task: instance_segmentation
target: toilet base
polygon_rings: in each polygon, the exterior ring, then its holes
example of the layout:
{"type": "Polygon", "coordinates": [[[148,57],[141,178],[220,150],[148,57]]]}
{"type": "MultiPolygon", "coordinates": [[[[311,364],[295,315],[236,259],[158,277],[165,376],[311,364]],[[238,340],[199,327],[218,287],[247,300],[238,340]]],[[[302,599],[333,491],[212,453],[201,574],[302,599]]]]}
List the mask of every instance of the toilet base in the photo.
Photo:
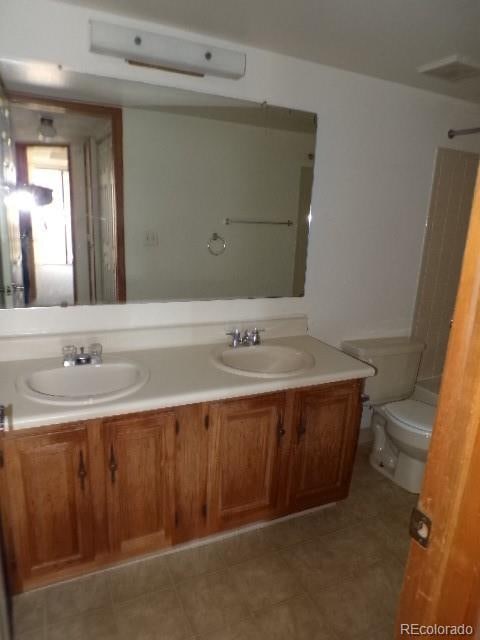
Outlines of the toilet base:
{"type": "Polygon", "coordinates": [[[419,494],[421,490],[426,463],[399,452],[398,460],[393,479],[394,482],[406,490],[412,493],[419,494]]]}
{"type": "Polygon", "coordinates": [[[425,467],[425,462],[410,456],[399,450],[388,436],[385,428],[387,420],[384,416],[375,411],[372,422],[374,434],[374,444],[369,459],[371,466],[377,471],[410,493],[419,494],[421,489],[425,467]]]}
{"type": "Polygon", "coordinates": [[[369,458],[370,465],[378,472],[393,482],[407,491],[414,494],[420,494],[425,468],[425,463],[409,457],[401,453],[398,454],[398,459],[397,464],[394,469],[388,467],[383,464],[372,451],[369,458]]]}

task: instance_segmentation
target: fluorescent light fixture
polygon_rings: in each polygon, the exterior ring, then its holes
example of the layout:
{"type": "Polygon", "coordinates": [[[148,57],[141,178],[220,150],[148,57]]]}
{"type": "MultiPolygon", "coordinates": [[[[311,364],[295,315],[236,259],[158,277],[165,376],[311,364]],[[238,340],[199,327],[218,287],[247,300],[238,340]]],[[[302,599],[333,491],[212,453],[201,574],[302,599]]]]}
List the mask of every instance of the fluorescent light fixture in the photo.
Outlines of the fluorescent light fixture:
{"type": "Polygon", "coordinates": [[[128,63],[198,76],[210,75],[234,79],[238,79],[245,75],[246,61],[246,55],[240,52],[221,48],[168,36],[138,30],[97,21],[90,21],[90,51],[101,54],[124,58],[128,63]]]}

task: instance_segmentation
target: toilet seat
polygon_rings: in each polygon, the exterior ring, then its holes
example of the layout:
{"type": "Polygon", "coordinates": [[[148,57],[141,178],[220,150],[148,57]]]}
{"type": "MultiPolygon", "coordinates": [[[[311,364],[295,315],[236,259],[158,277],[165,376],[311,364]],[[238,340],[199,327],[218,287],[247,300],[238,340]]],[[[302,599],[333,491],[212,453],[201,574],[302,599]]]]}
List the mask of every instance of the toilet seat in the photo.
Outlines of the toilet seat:
{"type": "Polygon", "coordinates": [[[410,430],[419,431],[426,434],[432,432],[433,425],[436,411],[436,407],[416,400],[407,399],[398,402],[394,402],[384,405],[384,410],[388,417],[410,430]]]}

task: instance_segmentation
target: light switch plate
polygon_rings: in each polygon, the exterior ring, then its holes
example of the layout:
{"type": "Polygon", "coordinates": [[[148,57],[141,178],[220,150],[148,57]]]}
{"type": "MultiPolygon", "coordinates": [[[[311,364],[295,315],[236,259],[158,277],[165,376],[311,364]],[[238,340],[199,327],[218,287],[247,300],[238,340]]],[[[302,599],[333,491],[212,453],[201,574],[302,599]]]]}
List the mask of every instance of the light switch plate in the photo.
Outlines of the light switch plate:
{"type": "Polygon", "coordinates": [[[159,245],[159,239],[158,232],[153,230],[146,230],[144,233],[144,240],[143,245],[146,247],[155,247],[159,245]]]}

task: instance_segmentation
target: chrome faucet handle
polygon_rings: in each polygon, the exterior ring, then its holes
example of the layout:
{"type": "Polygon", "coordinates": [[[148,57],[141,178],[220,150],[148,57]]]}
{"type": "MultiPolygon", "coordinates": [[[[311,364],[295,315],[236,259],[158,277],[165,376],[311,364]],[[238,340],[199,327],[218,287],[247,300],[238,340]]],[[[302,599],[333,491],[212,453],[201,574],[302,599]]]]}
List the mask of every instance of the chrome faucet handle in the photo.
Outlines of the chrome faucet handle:
{"type": "Polygon", "coordinates": [[[241,344],[245,346],[249,346],[253,344],[252,341],[252,331],[249,329],[245,329],[241,340],[241,344]]]}
{"type": "Polygon", "coordinates": [[[100,343],[94,343],[89,346],[89,352],[91,360],[91,364],[101,364],[103,360],[102,354],[103,350],[102,344],[100,343]]]}
{"type": "Polygon", "coordinates": [[[240,329],[236,328],[226,332],[226,336],[231,336],[232,339],[230,345],[231,347],[235,348],[242,344],[241,332],[240,329]]]}
{"type": "Polygon", "coordinates": [[[91,363],[91,356],[89,353],[85,353],[85,351],[84,347],[80,347],[80,353],[76,355],[75,360],[75,365],[86,365],[91,363]]]}
{"type": "Polygon", "coordinates": [[[256,327],[251,331],[250,336],[251,344],[253,345],[257,345],[261,344],[260,333],[264,333],[265,329],[259,329],[256,327]]]}
{"type": "Polygon", "coordinates": [[[74,345],[67,345],[62,348],[63,360],[63,364],[66,368],[66,366],[74,366],[77,354],[77,347],[74,345]]]}

